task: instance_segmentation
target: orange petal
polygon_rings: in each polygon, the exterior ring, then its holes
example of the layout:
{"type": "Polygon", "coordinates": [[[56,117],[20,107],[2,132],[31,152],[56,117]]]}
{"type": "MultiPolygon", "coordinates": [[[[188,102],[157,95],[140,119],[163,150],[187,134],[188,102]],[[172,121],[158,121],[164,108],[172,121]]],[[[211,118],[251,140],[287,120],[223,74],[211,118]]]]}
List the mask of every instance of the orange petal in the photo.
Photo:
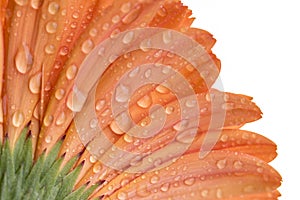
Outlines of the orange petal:
{"type": "Polygon", "coordinates": [[[203,159],[199,159],[198,154],[195,153],[182,156],[178,161],[163,169],[147,172],[141,176],[130,182],[125,186],[122,187],[111,195],[103,199],[166,199],[170,198],[191,199],[228,199],[242,197],[253,197],[273,193],[280,185],[281,177],[276,171],[264,162],[254,157],[234,152],[222,151],[212,151],[208,156],[203,159]]]}

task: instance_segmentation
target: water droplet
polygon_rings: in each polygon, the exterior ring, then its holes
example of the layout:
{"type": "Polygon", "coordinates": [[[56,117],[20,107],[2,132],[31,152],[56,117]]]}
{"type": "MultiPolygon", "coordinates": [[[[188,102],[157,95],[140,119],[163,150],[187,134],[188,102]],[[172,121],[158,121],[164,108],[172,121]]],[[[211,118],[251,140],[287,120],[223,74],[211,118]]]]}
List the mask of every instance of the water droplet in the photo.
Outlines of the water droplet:
{"type": "Polygon", "coordinates": [[[203,190],[201,193],[202,198],[203,197],[207,197],[208,195],[208,190],[203,190]]]}
{"type": "Polygon", "coordinates": [[[147,69],[144,74],[145,76],[145,78],[149,78],[150,77],[152,72],[151,69],[147,69]]]}
{"type": "Polygon", "coordinates": [[[120,32],[121,32],[120,29],[116,28],[118,29],[113,30],[110,35],[110,38],[114,39],[114,37],[115,39],[120,32]]]}
{"type": "Polygon", "coordinates": [[[170,115],[171,114],[174,112],[174,107],[170,106],[167,106],[165,109],[166,114],[170,115]]]}
{"type": "Polygon", "coordinates": [[[58,24],[56,22],[50,21],[52,22],[48,22],[46,25],[46,31],[51,34],[55,33],[57,30],[58,24]]]}
{"type": "Polygon", "coordinates": [[[32,56],[27,45],[23,44],[18,50],[15,57],[15,64],[16,68],[20,73],[25,74],[28,70],[29,66],[27,66],[32,64],[32,56]]]}
{"type": "Polygon", "coordinates": [[[171,66],[164,66],[162,69],[162,73],[165,74],[166,74],[170,73],[171,69],[171,66]]]}
{"type": "Polygon", "coordinates": [[[138,6],[136,7],[129,12],[128,13],[122,20],[122,21],[124,24],[128,24],[132,22],[138,17],[141,12],[141,6],[138,6]]]}
{"type": "Polygon", "coordinates": [[[89,160],[91,163],[95,163],[97,160],[98,159],[94,156],[92,154],[89,158],[89,160]]]}
{"type": "Polygon", "coordinates": [[[89,125],[91,126],[89,127],[93,129],[96,128],[98,124],[98,120],[95,118],[93,119],[91,119],[89,125]]]}
{"type": "Polygon", "coordinates": [[[55,51],[55,46],[51,44],[47,45],[45,48],[45,52],[48,54],[53,54],[55,51]]]}
{"type": "Polygon", "coordinates": [[[159,10],[157,12],[158,15],[162,17],[165,17],[167,14],[167,9],[166,11],[165,7],[161,6],[159,10]]]}
{"type": "Polygon", "coordinates": [[[72,22],[70,25],[71,28],[74,29],[77,27],[77,22],[72,22]]]}
{"type": "Polygon", "coordinates": [[[116,15],[112,17],[112,23],[116,24],[117,23],[120,21],[120,16],[118,15],[116,15]]]}
{"type": "Polygon", "coordinates": [[[127,194],[124,192],[120,192],[117,194],[117,198],[120,200],[126,200],[127,198],[127,194]]]}
{"type": "Polygon", "coordinates": [[[226,110],[230,110],[234,108],[234,103],[224,103],[222,106],[223,109],[226,110]]]}
{"type": "Polygon", "coordinates": [[[223,198],[222,197],[222,190],[218,188],[216,191],[216,197],[219,199],[223,198]]]}
{"type": "Polygon", "coordinates": [[[90,29],[89,34],[92,38],[93,37],[97,36],[98,32],[99,31],[95,28],[91,28],[93,29],[90,29]]]}
{"type": "Polygon", "coordinates": [[[55,97],[57,100],[61,100],[64,96],[65,92],[63,89],[57,89],[55,93],[55,97]]]}
{"type": "Polygon", "coordinates": [[[160,178],[156,175],[152,176],[150,179],[150,183],[154,184],[158,183],[159,179],[160,178]]]}
{"type": "Polygon", "coordinates": [[[52,136],[48,135],[45,137],[45,141],[47,144],[51,143],[52,139],[52,136]]]}
{"type": "Polygon", "coordinates": [[[40,71],[39,73],[38,73],[30,78],[29,83],[29,87],[30,91],[34,94],[38,94],[40,92],[41,84],[41,77],[42,75],[40,71]]]}
{"type": "Polygon", "coordinates": [[[24,114],[22,112],[18,111],[17,111],[13,114],[12,118],[12,122],[13,126],[18,127],[19,127],[24,123],[25,119],[24,114]]]}
{"type": "Polygon", "coordinates": [[[97,164],[93,166],[93,172],[96,174],[100,172],[101,170],[101,165],[97,164]]]}
{"type": "Polygon", "coordinates": [[[62,46],[59,50],[59,54],[62,56],[66,56],[69,52],[69,48],[66,46],[62,46]]]}
{"type": "Polygon", "coordinates": [[[94,44],[92,40],[91,39],[87,39],[89,40],[84,41],[82,45],[81,49],[83,53],[87,54],[94,48],[94,44]]]}
{"type": "Polygon", "coordinates": [[[169,190],[170,184],[168,183],[164,183],[166,184],[161,185],[160,190],[163,192],[167,192],[169,190]]]}
{"type": "Polygon", "coordinates": [[[98,111],[99,111],[103,108],[105,104],[105,100],[98,100],[96,103],[95,109],[98,111]]]}
{"type": "Polygon", "coordinates": [[[86,98],[86,96],[80,91],[76,88],[75,89],[74,87],[73,92],[71,92],[68,96],[67,102],[67,106],[71,111],[76,112],[80,112],[85,102],[86,98]]]}
{"type": "Polygon", "coordinates": [[[33,9],[39,9],[42,4],[42,0],[31,0],[31,5],[33,9]]]}
{"type": "Polygon", "coordinates": [[[116,121],[113,121],[110,125],[111,130],[116,134],[123,134],[124,133],[119,127],[116,121]]]}
{"type": "Polygon", "coordinates": [[[79,13],[75,11],[76,12],[73,12],[72,16],[74,19],[78,19],[80,15],[79,14],[79,13]]]}
{"type": "Polygon", "coordinates": [[[133,141],[133,137],[127,134],[125,134],[124,137],[124,141],[126,141],[128,143],[132,143],[133,141]]]}
{"type": "Polygon", "coordinates": [[[49,2],[48,8],[48,12],[52,15],[53,15],[57,14],[60,8],[59,4],[55,2],[51,2],[50,4],[49,2]]]}
{"type": "Polygon", "coordinates": [[[187,121],[189,120],[184,119],[182,120],[173,126],[173,128],[177,131],[183,131],[187,127],[189,122],[187,121]]]}
{"type": "Polygon", "coordinates": [[[66,76],[68,80],[70,80],[74,79],[77,73],[77,66],[73,64],[72,66],[71,64],[70,68],[69,66],[66,72],[66,76]]]}
{"type": "Polygon", "coordinates": [[[166,94],[170,92],[168,88],[162,85],[158,85],[156,88],[156,91],[162,94],[166,94]]]}
{"type": "Polygon", "coordinates": [[[140,49],[145,52],[149,50],[151,46],[151,40],[150,39],[146,39],[142,41],[139,46],[140,49]]]}
{"type": "Polygon", "coordinates": [[[50,125],[53,121],[53,116],[51,115],[47,115],[47,117],[46,115],[43,121],[43,122],[46,127],[50,125]]]}
{"type": "Polygon", "coordinates": [[[185,103],[186,107],[191,108],[195,107],[197,105],[197,101],[195,100],[187,100],[185,103]]]}
{"type": "Polygon", "coordinates": [[[171,31],[168,30],[163,32],[163,37],[162,38],[164,43],[167,44],[171,42],[172,40],[172,35],[171,31]]]}
{"type": "Polygon", "coordinates": [[[217,161],[217,168],[220,169],[224,169],[226,167],[226,163],[227,163],[226,159],[222,159],[222,160],[217,161]]]}
{"type": "Polygon", "coordinates": [[[131,7],[131,3],[129,2],[125,3],[123,3],[120,10],[122,11],[120,12],[127,13],[130,11],[131,7]]]}
{"type": "Polygon", "coordinates": [[[20,10],[19,9],[16,13],[17,17],[21,17],[22,15],[22,11],[20,10]]]}
{"type": "Polygon", "coordinates": [[[19,6],[23,6],[28,4],[28,0],[15,0],[15,3],[19,5],[19,6]]]}
{"type": "Polygon", "coordinates": [[[237,169],[241,169],[243,167],[243,163],[240,161],[235,161],[233,164],[234,168],[237,169]]]}
{"type": "Polygon", "coordinates": [[[227,142],[229,137],[227,137],[229,136],[225,134],[221,136],[220,140],[223,142],[227,142]]]}
{"type": "Polygon", "coordinates": [[[257,172],[260,173],[264,172],[263,171],[263,169],[264,168],[261,167],[257,168],[257,172]]]}
{"type": "Polygon", "coordinates": [[[152,99],[149,95],[145,95],[145,96],[141,98],[141,99],[137,101],[137,105],[141,107],[142,108],[148,108],[152,103],[152,99]]]}
{"type": "Polygon", "coordinates": [[[128,31],[130,32],[126,33],[122,40],[123,43],[125,44],[129,44],[131,41],[132,43],[132,41],[134,37],[134,32],[132,31],[128,31]]]}
{"type": "Polygon", "coordinates": [[[128,101],[130,96],[129,95],[129,88],[123,85],[124,84],[119,84],[116,89],[115,96],[116,101],[119,102],[123,103],[128,101]]]}
{"type": "Polygon", "coordinates": [[[190,186],[194,184],[195,182],[195,178],[193,177],[189,177],[191,178],[188,178],[184,180],[184,184],[190,186]]]}
{"type": "Polygon", "coordinates": [[[104,23],[102,27],[103,30],[108,30],[110,26],[108,23],[104,23]]]}
{"type": "Polygon", "coordinates": [[[59,125],[58,126],[63,124],[65,122],[66,118],[66,116],[64,112],[61,112],[59,116],[57,118],[55,123],[57,124],[55,125],[59,125]]]}
{"type": "Polygon", "coordinates": [[[135,68],[128,74],[129,78],[133,78],[134,77],[139,73],[139,69],[141,68],[137,67],[135,68]]]}

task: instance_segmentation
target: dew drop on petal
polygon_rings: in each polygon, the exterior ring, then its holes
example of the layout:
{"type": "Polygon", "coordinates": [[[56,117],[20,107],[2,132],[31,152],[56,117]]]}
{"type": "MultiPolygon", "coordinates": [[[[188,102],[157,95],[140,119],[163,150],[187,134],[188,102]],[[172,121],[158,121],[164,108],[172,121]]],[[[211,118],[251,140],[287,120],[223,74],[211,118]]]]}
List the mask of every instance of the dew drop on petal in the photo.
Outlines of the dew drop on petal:
{"type": "Polygon", "coordinates": [[[51,2],[50,4],[49,2],[48,8],[48,12],[52,15],[54,15],[58,13],[60,8],[59,4],[56,2],[51,2]]]}
{"type": "Polygon", "coordinates": [[[57,100],[61,100],[64,96],[65,92],[63,89],[57,89],[55,93],[55,97],[57,100]]]}
{"type": "Polygon", "coordinates": [[[100,100],[96,101],[95,109],[98,111],[99,111],[103,108],[105,104],[105,100],[100,100]]]}
{"type": "Polygon", "coordinates": [[[132,41],[134,37],[134,32],[133,31],[129,31],[129,32],[125,34],[122,40],[123,43],[125,44],[129,44],[131,41],[132,43],[132,41]]]}
{"type": "Polygon", "coordinates": [[[92,154],[89,158],[89,160],[91,163],[95,163],[97,160],[98,159],[94,156],[92,154]]]}
{"type": "Polygon", "coordinates": [[[74,79],[77,73],[77,69],[78,70],[76,65],[72,64],[74,65],[72,65],[69,67],[68,68],[66,72],[66,77],[69,81],[70,80],[74,79]]]}
{"type": "Polygon", "coordinates": [[[56,22],[50,21],[52,22],[48,22],[46,25],[46,31],[51,34],[55,33],[57,30],[58,24],[56,22]]]}
{"type": "Polygon", "coordinates": [[[152,99],[149,95],[145,95],[145,96],[141,98],[141,99],[137,101],[137,105],[141,107],[142,108],[148,108],[152,103],[152,99]]]}
{"type": "Polygon", "coordinates": [[[45,53],[49,54],[53,54],[55,51],[55,46],[51,44],[47,45],[46,45],[45,49],[45,53]]]}
{"type": "Polygon", "coordinates": [[[99,31],[95,28],[91,28],[93,29],[90,29],[89,34],[92,38],[93,37],[97,36],[98,32],[99,31]]]}
{"type": "Polygon", "coordinates": [[[165,109],[165,113],[169,115],[173,113],[174,111],[174,107],[170,106],[167,106],[165,109]]]}
{"type": "Polygon", "coordinates": [[[160,190],[163,192],[167,192],[169,190],[170,184],[168,183],[164,183],[166,184],[161,185],[160,190]]]}
{"type": "Polygon", "coordinates": [[[60,125],[62,125],[66,120],[66,116],[64,112],[61,112],[59,116],[57,118],[55,124],[59,126],[60,125]]]}
{"type": "Polygon", "coordinates": [[[201,196],[203,197],[207,197],[208,195],[208,190],[204,190],[202,191],[201,192],[201,196]]]}
{"type": "Polygon", "coordinates": [[[14,112],[14,113],[12,117],[12,122],[13,126],[18,127],[19,127],[24,123],[25,119],[23,112],[18,111],[14,112]]]}
{"type": "Polygon", "coordinates": [[[43,122],[46,127],[50,125],[53,121],[53,116],[51,115],[47,115],[47,117],[46,115],[43,121],[43,122]]]}
{"type": "Polygon", "coordinates": [[[224,169],[226,167],[226,163],[227,163],[226,159],[222,159],[222,160],[217,161],[217,168],[220,169],[224,169]]]}
{"type": "Polygon", "coordinates": [[[242,169],[243,165],[244,164],[240,161],[236,161],[233,163],[233,167],[236,169],[242,169]]]}
{"type": "Polygon", "coordinates": [[[42,4],[42,0],[31,0],[31,6],[32,8],[37,10],[38,9],[39,9],[42,4]]]}
{"type": "Polygon", "coordinates": [[[156,91],[162,94],[166,94],[170,92],[168,88],[162,85],[158,85],[156,88],[156,91]]]}
{"type": "Polygon", "coordinates": [[[82,52],[86,54],[87,54],[94,48],[94,44],[92,40],[91,39],[87,39],[89,40],[84,41],[81,47],[82,52]]]}
{"type": "Polygon", "coordinates": [[[80,15],[79,14],[76,10],[75,12],[73,12],[72,16],[74,19],[78,19],[80,15]]]}
{"type": "Polygon", "coordinates": [[[189,177],[191,178],[188,178],[184,180],[184,184],[190,186],[194,184],[195,182],[195,178],[193,177],[189,177]]]}
{"type": "Polygon", "coordinates": [[[128,13],[130,11],[131,7],[131,3],[129,2],[125,2],[127,3],[123,3],[120,10],[121,10],[122,13],[128,13]]]}
{"type": "Polygon", "coordinates": [[[74,91],[69,94],[67,100],[67,106],[71,111],[76,112],[80,112],[85,102],[86,98],[86,97],[82,92],[75,88],[74,87],[74,91]]]}
{"type": "Polygon", "coordinates": [[[186,107],[191,108],[195,107],[197,105],[197,101],[195,100],[187,100],[185,103],[186,107]]]}
{"type": "Polygon", "coordinates": [[[116,24],[116,23],[120,22],[120,16],[118,15],[116,15],[112,17],[112,23],[116,24]]]}
{"type": "Polygon", "coordinates": [[[189,121],[185,119],[183,120],[182,120],[173,126],[174,130],[178,131],[182,131],[182,130],[186,129],[186,128],[188,125],[189,121]]]}
{"type": "Polygon", "coordinates": [[[42,75],[40,71],[39,73],[38,73],[30,78],[29,83],[29,87],[30,91],[34,94],[38,94],[40,92],[41,84],[41,77],[42,75]]]}
{"type": "Polygon", "coordinates": [[[119,127],[116,121],[113,121],[110,125],[111,130],[116,134],[118,134],[119,135],[124,133],[119,127]]]}
{"type": "Polygon", "coordinates": [[[93,166],[93,171],[95,174],[99,173],[101,169],[101,165],[97,165],[97,164],[93,166]]]}
{"type": "Polygon", "coordinates": [[[139,72],[140,68],[138,67],[134,68],[128,75],[129,79],[130,78],[136,77],[139,72]]]}
{"type": "Polygon", "coordinates": [[[167,44],[171,42],[172,40],[172,35],[171,31],[167,31],[169,30],[163,32],[163,37],[162,38],[164,43],[167,44]]]}
{"type": "Polygon", "coordinates": [[[48,135],[45,137],[45,141],[47,144],[51,143],[52,139],[52,136],[48,135]]]}
{"type": "Polygon", "coordinates": [[[221,189],[219,187],[216,191],[216,196],[218,199],[222,199],[223,194],[221,189]]]}
{"type": "Polygon", "coordinates": [[[161,6],[161,7],[157,12],[158,15],[162,17],[165,17],[167,14],[167,9],[166,11],[165,7],[161,6]]]}
{"type": "Polygon", "coordinates": [[[119,84],[116,89],[115,96],[116,101],[122,103],[126,102],[128,101],[130,96],[129,95],[129,88],[126,86],[122,84],[119,84]]]}
{"type": "Polygon", "coordinates": [[[137,18],[138,18],[138,17],[141,12],[141,6],[137,6],[137,7],[128,12],[129,13],[125,16],[124,17],[122,20],[122,21],[124,24],[128,24],[132,22],[137,18]]]}
{"type": "Polygon", "coordinates": [[[156,175],[152,176],[150,179],[150,183],[154,184],[158,183],[159,179],[160,178],[156,175]]]}
{"type": "Polygon", "coordinates": [[[118,200],[126,200],[127,198],[127,194],[124,192],[119,192],[117,195],[118,200]]]}
{"type": "Polygon", "coordinates": [[[33,61],[32,60],[32,56],[27,45],[23,44],[18,50],[15,57],[15,64],[16,68],[20,73],[25,74],[28,70],[28,65],[31,65],[33,61]]]}
{"type": "Polygon", "coordinates": [[[20,6],[24,6],[28,4],[28,0],[15,0],[15,3],[20,6]]]}

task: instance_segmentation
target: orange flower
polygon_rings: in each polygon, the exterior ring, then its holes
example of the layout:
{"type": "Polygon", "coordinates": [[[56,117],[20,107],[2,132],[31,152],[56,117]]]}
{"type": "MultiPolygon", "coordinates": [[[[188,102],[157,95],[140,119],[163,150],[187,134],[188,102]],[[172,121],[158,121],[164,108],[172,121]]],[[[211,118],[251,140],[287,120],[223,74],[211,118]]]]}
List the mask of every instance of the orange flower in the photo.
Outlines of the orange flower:
{"type": "Polygon", "coordinates": [[[190,10],[178,0],[129,0],[125,1],[101,0],[80,1],[72,0],[59,1],[21,0],[8,1],[2,0],[0,4],[1,8],[0,60],[2,68],[0,74],[3,79],[0,92],[2,96],[1,125],[0,138],[3,142],[6,135],[12,148],[16,148],[16,142],[24,128],[29,127],[35,159],[39,158],[44,152],[48,153],[58,142],[62,141],[58,158],[63,157],[62,167],[66,165],[73,159],[78,159],[73,167],[83,165],[73,190],[85,185],[90,186],[100,184],[89,198],[112,199],[277,199],[280,194],[277,189],[280,185],[281,177],[268,163],[276,157],[276,145],[268,139],[258,134],[240,129],[244,124],[260,119],[262,113],[249,96],[229,93],[211,88],[218,76],[220,69],[220,62],[210,50],[216,41],[211,34],[203,30],[190,27],[193,21],[190,10]]]}

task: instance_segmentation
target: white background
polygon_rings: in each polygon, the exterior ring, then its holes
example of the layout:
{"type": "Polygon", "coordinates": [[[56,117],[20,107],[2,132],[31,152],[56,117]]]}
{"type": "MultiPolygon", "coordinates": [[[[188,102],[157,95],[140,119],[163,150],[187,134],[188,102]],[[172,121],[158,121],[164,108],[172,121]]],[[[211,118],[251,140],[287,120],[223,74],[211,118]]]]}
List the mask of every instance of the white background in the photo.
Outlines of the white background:
{"type": "Polygon", "coordinates": [[[197,18],[192,26],[204,29],[212,33],[217,40],[215,47],[213,48],[214,52],[222,62],[221,79],[226,91],[246,94],[254,97],[254,101],[257,103],[264,113],[262,119],[246,126],[243,128],[263,134],[278,144],[278,157],[270,164],[280,172],[283,178],[283,183],[279,190],[282,194],[281,200],[292,200],[299,199],[300,163],[299,165],[300,155],[300,133],[298,127],[300,123],[300,89],[299,73],[300,63],[300,2],[296,0],[189,0],[183,0],[184,4],[189,6],[193,12],[193,16],[197,18]]]}

